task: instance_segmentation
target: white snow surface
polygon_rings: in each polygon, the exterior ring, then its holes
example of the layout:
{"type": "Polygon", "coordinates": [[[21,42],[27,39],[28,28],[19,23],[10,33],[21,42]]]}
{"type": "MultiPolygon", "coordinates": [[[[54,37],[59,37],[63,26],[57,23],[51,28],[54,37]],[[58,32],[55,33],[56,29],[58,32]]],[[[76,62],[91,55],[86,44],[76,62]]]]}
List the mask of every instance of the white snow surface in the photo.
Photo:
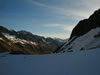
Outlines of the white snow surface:
{"type": "Polygon", "coordinates": [[[12,36],[7,33],[1,33],[7,38],[13,40],[15,39],[15,36],[12,36]]]}
{"type": "Polygon", "coordinates": [[[0,40],[4,40],[1,38],[0,36],[0,40]]]}
{"type": "Polygon", "coordinates": [[[100,32],[100,28],[98,28],[100,27],[93,29],[86,34],[80,37],[79,37],[73,41],[70,45],[67,45],[69,42],[75,38],[74,36],[70,41],[67,42],[66,43],[61,49],[63,49],[61,52],[65,51],[66,53],[70,47],[71,49],[69,50],[75,51],[79,51],[83,48],[85,49],[83,50],[92,49],[98,47],[100,47],[100,37],[98,38],[94,38],[94,36],[98,34],[100,32]]]}
{"type": "Polygon", "coordinates": [[[35,42],[29,41],[22,39],[16,38],[16,37],[11,35],[7,33],[3,33],[3,35],[14,43],[20,42],[22,44],[26,44],[26,43],[35,45],[39,45],[35,42]]]}
{"type": "Polygon", "coordinates": [[[96,48],[98,49],[87,51],[76,52],[66,53],[55,54],[43,55],[11,55],[7,53],[1,53],[0,56],[0,75],[100,75],[100,48],[96,48]]]}

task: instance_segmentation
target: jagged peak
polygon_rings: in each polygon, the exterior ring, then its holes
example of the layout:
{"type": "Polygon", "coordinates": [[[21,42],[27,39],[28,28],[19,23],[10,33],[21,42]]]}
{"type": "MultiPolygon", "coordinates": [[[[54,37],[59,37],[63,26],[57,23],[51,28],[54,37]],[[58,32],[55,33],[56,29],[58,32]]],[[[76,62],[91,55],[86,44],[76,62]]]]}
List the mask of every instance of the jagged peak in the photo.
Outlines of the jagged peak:
{"type": "Polygon", "coordinates": [[[71,34],[70,39],[75,36],[79,37],[85,34],[91,30],[92,29],[98,27],[100,27],[100,9],[96,10],[88,19],[81,20],[73,29],[71,34]]]}

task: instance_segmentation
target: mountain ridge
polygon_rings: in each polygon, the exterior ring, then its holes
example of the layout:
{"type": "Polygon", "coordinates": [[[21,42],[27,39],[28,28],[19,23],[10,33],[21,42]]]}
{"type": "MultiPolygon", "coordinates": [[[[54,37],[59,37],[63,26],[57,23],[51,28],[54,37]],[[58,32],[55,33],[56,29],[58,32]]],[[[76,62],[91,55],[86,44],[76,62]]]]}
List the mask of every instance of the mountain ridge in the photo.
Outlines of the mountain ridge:
{"type": "Polygon", "coordinates": [[[19,54],[17,53],[21,54],[19,53],[24,54],[43,54],[47,53],[45,54],[51,53],[59,46],[64,42],[62,41],[59,39],[59,40],[51,38],[46,38],[42,36],[35,35],[30,32],[23,30],[20,31],[10,30],[8,28],[1,26],[0,27],[0,31],[1,37],[0,35],[1,41],[0,39],[1,44],[0,42],[1,46],[0,44],[1,49],[0,49],[2,53],[3,50],[2,49],[4,48],[4,51],[9,51],[14,54],[19,54]],[[7,41],[3,38],[5,38],[9,41],[7,41]],[[14,46],[15,48],[17,50],[14,50],[14,46]],[[8,44],[10,43],[11,45],[8,44]]]}
{"type": "Polygon", "coordinates": [[[72,31],[70,38],[70,39],[75,36],[77,36],[78,37],[83,35],[88,32],[92,29],[98,27],[100,27],[100,19],[99,21],[100,17],[100,9],[97,10],[87,19],[82,20],[76,25],[72,31]]]}
{"type": "Polygon", "coordinates": [[[96,48],[100,48],[100,9],[96,10],[88,19],[86,19],[79,21],[79,23],[74,27],[70,36],[69,40],[55,51],[56,53],[63,52],[70,52],[77,51],[90,50],[96,48]]]}

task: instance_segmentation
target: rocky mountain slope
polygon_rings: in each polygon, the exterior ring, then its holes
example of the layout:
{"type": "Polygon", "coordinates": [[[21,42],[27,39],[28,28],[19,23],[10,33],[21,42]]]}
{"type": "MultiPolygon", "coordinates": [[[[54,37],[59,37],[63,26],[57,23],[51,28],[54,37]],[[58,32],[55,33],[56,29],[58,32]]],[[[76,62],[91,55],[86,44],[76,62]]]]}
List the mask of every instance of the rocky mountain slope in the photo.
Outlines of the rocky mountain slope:
{"type": "Polygon", "coordinates": [[[89,50],[97,48],[100,48],[100,9],[98,10],[97,10],[87,19],[81,20],[72,31],[71,35],[68,41],[69,42],[67,42],[55,51],[58,52],[66,52],[79,51],[88,49],[89,50]]]}
{"type": "Polygon", "coordinates": [[[53,52],[55,49],[63,43],[63,39],[62,41],[60,40],[55,39],[51,38],[45,38],[41,36],[35,35],[32,34],[32,33],[22,30],[21,31],[9,30],[8,28],[1,26],[0,27],[0,52],[10,51],[10,53],[15,54],[45,54],[53,52]]]}

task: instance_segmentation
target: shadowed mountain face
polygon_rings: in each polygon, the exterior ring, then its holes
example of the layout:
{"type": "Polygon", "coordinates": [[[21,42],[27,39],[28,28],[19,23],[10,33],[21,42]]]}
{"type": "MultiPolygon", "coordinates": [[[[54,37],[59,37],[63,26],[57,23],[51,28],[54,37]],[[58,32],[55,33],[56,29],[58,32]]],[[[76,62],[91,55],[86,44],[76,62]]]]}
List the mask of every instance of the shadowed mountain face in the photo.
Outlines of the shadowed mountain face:
{"type": "Polygon", "coordinates": [[[60,38],[60,40],[51,38],[45,38],[41,36],[35,35],[32,34],[32,33],[22,30],[20,31],[10,30],[2,26],[0,26],[0,52],[8,51],[13,54],[46,54],[51,53],[59,46],[63,43],[63,39],[62,42],[60,38]]]}
{"type": "Polygon", "coordinates": [[[96,11],[87,19],[81,20],[72,31],[70,38],[70,39],[75,36],[77,36],[78,37],[83,35],[90,31],[92,29],[98,27],[100,27],[100,9],[96,11]]]}
{"type": "Polygon", "coordinates": [[[74,28],[72,31],[71,35],[68,41],[60,47],[58,48],[57,49],[55,52],[69,52],[76,51],[87,50],[96,48],[100,48],[100,9],[96,11],[87,19],[81,20],[74,28]]]}

